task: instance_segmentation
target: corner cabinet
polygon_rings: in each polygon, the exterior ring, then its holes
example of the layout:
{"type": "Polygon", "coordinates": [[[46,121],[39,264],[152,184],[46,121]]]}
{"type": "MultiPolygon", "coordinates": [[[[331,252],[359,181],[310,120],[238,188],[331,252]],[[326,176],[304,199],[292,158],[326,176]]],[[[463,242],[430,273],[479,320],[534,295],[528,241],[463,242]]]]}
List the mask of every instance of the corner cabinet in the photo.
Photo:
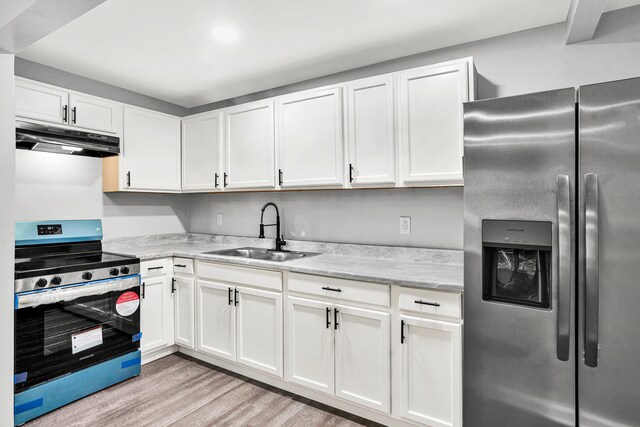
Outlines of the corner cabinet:
{"type": "Polygon", "coordinates": [[[400,170],[401,182],[404,186],[429,185],[463,185],[463,103],[472,100],[473,89],[471,88],[473,81],[469,78],[473,66],[470,58],[468,59],[403,71],[397,74],[400,124],[399,128],[400,170]]]}
{"type": "Polygon", "coordinates": [[[181,146],[181,119],[173,116],[144,109],[126,106],[124,110],[124,150],[122,154],[123,160],[123,185],[124,189],[153,191],[180,192],[181,188],[180,170],[181,146]]]}
{"type": "Polygon", "coordinates": [[[223,132],[223,120],[221,111],[213,111],[182,119],[182,192],[207,191],[217,191],[222,189],[221,151],[223,132]]]}
{"type": "Polygon", "coordinates": [[[324,89],[308,91],[276,98],[276,140],[278,151],[279,184],[282,188],[303,187],[344,187],[342,91],[341,86],[324,89]]]}

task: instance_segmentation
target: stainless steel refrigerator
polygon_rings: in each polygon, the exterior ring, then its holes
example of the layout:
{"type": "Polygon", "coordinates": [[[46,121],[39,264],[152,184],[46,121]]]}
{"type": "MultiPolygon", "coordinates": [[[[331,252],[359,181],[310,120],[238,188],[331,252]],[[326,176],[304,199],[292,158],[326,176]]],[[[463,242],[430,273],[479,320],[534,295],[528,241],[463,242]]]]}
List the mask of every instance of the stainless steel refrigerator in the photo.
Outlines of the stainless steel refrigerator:
{"type": "Polygon", "coordinates": [[[463,415],[464,426],[551,426],[562,425],[605,426],[640,425],[640,78],[464,104],[465,255],[463,415]]]}

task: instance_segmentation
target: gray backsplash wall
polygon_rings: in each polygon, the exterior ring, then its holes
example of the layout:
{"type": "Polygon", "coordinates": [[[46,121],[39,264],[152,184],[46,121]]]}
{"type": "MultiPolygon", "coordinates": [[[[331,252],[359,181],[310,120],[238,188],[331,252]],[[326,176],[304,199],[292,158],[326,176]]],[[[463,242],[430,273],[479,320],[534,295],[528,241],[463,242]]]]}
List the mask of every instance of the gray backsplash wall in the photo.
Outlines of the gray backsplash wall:
{"type": "MultiPolygon", "coordinates": [[[[463,209],[461,188],[425,189],[351,190],[346,191],[334,190],[302,192],[247,193],[210,195],[191,195],[189,230],[193,232],[257,237],[259,232],[260,210],[267,201],[275,201],[280,207],[285,238],[304,240],[460,249],[462,245],[463,209]],[[408,216],[412,218],[410,235],[399,235],[399,216],[408,216]],[[223,213],[223,225],[217,225],[217,213],[223,213]]],[[[265,223],[274,223],[275,215],[271,207],[265,213],[265,223]]],[[[273,226],[264,233],[270,238],[275,238],[275,230],[273,226]]]]}

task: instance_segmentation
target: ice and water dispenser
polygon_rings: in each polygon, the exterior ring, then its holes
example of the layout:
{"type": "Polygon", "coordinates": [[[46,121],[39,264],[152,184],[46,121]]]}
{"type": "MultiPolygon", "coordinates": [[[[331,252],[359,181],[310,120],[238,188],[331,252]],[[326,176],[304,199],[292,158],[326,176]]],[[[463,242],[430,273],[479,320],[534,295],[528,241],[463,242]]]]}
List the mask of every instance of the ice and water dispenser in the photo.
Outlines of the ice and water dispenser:
{"type": "Polygon", "coordinates": [[[530,221],[485,220],[482,224],[483,246],[483,300],[546,309],[550,309],[551,293],[552,228],[551,222],[530,221]]]}

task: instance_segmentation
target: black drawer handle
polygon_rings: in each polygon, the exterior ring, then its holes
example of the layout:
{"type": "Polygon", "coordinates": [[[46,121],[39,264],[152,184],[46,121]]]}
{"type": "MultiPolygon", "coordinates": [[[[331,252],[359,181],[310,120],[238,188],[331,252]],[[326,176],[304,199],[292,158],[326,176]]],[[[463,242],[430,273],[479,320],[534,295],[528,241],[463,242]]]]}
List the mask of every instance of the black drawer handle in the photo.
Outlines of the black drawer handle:
{"type": "Polygon", "coordinates": [[[181,268],[186,268],[186,265],[182,264],[177,264],[173,266],[181,268]]]}
{"type": "Polygon", "coordinates": [[[417,304],[426,305],[437,307],[441,306],[440,305],[439,303],[431,302],[427,302],[420,300],[417,300],[413,301],[417,304]]]}
{"type": "Polygon", "coordinates": [[[142,297],[144,300],[145,296],[145,284],[146,286],[145,282],[142,282],[142,297]]]}
{"type": "Polygon", "coordinates": [[[341,289],[337,288],[326,287],[322,287],[323,290],[331,291],[336,292],[342,292],[341,289]]]}
{"type": "Polygon", "coordinates": [[[163,266],[158,266],[160,267],[152,267],[148,268],[148,271],[158,270],[163,268],[163,266]]]}

